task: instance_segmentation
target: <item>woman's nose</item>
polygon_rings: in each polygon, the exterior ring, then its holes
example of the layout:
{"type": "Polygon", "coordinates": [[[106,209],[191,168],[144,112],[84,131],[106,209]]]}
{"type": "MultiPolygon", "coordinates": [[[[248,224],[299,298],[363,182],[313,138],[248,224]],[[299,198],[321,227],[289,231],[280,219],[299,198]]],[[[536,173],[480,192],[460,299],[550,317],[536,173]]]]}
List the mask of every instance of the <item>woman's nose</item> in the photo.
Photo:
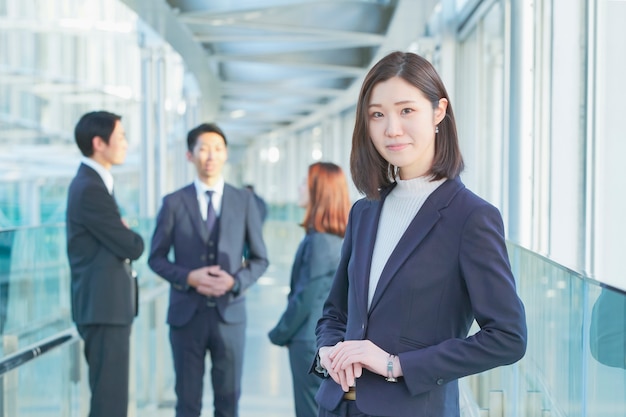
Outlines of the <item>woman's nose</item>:
{"type": "Polygon", "coordinates": [[[395,117],[388,117],[387,120],[387,124],[386,128],[385,133],[388,137],[394,137],[398,136],[402,134],[402,127],[400,121],[395,117]]]}

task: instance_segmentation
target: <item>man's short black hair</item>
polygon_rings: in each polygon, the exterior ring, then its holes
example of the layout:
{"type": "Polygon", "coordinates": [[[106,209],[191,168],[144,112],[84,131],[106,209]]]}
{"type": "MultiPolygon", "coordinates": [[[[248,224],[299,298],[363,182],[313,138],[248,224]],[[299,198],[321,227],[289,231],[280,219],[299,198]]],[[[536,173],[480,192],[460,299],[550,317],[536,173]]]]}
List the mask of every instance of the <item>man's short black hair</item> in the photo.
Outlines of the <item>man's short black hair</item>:
{"type": "Polygon", "coordinates": [[[208,133],[216,133],[222,137],[226,146],[227,146],[227,140],[225,135],[221,129],[217,125],[213,123],[204,123],[189,131],[187,138],[188,151],[192,152],[197,142],[198,138],[201,134],[208,133]]]}
{"type": "Polygon", "coordinates": [[[101,138],[104,142],[108,144],[112,133],[114,130],[117,122],[121,120],[121,116],[105,111],[94,111],[83,115],[75,126],[74,134],[76,143],[82,154],[87,157],[91,157],[94,153],[93,144],[93,138],[97,136],[101,138]]]}

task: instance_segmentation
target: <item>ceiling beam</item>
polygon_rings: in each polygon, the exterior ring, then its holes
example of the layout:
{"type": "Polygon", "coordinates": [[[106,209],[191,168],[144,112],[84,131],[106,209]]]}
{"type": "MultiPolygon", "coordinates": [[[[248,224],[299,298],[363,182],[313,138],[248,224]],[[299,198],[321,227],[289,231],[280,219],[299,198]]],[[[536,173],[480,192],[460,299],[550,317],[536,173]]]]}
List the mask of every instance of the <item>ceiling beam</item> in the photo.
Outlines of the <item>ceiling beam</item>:
{"type": "Polygon", "coordinates": [[[345,76],[361,76],[363,72],[363,68],[358,66],[349,66],[325,64],[310,62],[298,62],[285,59],[278,59],[274,56],[259,57],[257,56],[247,56],[215,54],[208,57],[210,61],[223,63],[228,62],[238,62],[259,63],[271,65],[278,65],[282,67],[287,67],[305,69],[335,73],[345,76]]]}

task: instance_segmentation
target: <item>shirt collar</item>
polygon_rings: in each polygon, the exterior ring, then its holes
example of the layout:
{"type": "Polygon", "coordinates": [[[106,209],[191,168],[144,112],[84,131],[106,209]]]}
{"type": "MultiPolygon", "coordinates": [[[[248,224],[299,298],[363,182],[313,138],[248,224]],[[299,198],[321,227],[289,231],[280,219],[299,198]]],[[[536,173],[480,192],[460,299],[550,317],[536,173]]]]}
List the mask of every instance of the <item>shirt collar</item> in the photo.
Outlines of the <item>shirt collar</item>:
{"type": "Polygon", "coordinates": [[[194,180],[194,185],[196,189],[198,195],[205,195],[206,191],[210,190],[221,196],[223,193],[225,182],[223,178],[224,177],[220,177],[216,183],[211,187],[208,186],[202,182],[196,177],[194,180]]]}
{"type": "Polygon", "coordinates": [[[81,158],[81,162],[95,170],[99,175],[103,181],[109,193],[112,194],[113,192],[114,179],[110,171],[105,168],[93,159],[84,156],[81,158]]]}

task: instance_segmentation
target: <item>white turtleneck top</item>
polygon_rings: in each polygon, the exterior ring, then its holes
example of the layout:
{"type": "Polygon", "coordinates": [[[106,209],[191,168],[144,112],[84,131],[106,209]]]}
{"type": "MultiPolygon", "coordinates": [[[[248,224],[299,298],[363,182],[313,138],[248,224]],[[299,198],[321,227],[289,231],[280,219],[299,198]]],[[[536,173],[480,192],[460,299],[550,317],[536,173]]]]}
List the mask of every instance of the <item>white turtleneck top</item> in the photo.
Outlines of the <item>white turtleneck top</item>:
{"type": "Polygon", "coordinates": [[[388,259],[397,245],[400,239],[430,194],[444,182],[446,178],[430,182],[431,176],[423,176],[417,178],[406,180],[397,179],[397,184],[385,199],[380,217],[372,258],[369,281],[368,302],[368,309],[371,304],[379,279],[388,259]]]}

